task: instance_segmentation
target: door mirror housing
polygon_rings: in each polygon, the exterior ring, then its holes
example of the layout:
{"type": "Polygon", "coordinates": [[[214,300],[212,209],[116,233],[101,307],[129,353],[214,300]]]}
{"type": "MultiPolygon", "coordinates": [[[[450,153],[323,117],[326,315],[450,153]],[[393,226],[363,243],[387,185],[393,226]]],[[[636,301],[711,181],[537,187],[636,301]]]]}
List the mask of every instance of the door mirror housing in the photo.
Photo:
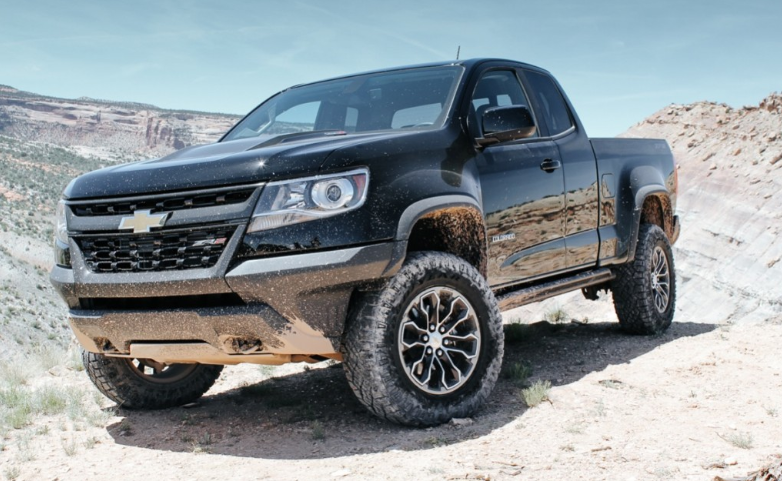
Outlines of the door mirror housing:
{"type": "Polygon", "coordinates": [[[524,106],[515,105],[511,106],[503,106],[490,108],[485,111],[482,116],[481,121],[483,132],[483,138],[476,139],[478,144],[483,146],[495,143],[528,138],[534,136],[537,131],[533,118],[528,108],[524,106]]]}

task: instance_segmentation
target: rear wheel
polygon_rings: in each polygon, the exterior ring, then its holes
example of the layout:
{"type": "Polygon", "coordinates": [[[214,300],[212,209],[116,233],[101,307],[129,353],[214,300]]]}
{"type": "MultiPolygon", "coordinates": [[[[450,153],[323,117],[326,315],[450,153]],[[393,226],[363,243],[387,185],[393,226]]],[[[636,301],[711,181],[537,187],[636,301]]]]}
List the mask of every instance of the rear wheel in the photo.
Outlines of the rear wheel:
{"type": "Polygon", "coordinates": [[[389,282],[382,291],[363,294],[355,303],[346,331],[344,347],[345,361],[343,365],[349,382],[360,401],[376,415],[397,423],[412,425],[436,425],[457,417],[469,417],[481,407],[493,389],[501,366],[504,342],[501,316],[495,299],[484,278],[469,263],[453,255],[436,252],[412,254],[402,268],[389,282]]]}
{"type": "Polygon", "coordinates": [[[612,281],[612,288],[615,308],[620,324],[624,330],[637,334],[657,334],[665,331],[671,324],[675,310],[676,288],[674,264],[671,246],[663,230],[655,224],[641,224],[635,258],[636,259],[616,270],[617,277],[612,281]]]}
{"type": "Polygon", "coordinates": [[[83,351],[83,361],[87,372],[91,380],[102,393],[122,407],[132,409],[159,409],[177,406],[194,401],[203,395],[214,384],[224,366],[195,364],[175,364],[167,365],[150,360],[109,357],[99,354],[83,351]]]}

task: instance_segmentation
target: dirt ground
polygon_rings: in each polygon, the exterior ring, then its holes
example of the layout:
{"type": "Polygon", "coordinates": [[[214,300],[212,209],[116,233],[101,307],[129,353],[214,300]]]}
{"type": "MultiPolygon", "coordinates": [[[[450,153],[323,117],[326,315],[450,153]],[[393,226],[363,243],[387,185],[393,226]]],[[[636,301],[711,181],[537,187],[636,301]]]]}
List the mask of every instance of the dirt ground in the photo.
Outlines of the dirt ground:
{"type": "MultiPolygon", "coordinates": [[[[782,343],[782,317],[748,325],[704,323],[695,316],[678,316],[670,331],[658,337],[629,336],[620,332],[611,312],[610,298],[596,302],[586,324],[537,322],[522,331],[523,339],[506,346],[506,367],[518,362],[532,366],[532,378],[551,380],[550,401],[529,409],[519,397],[520,386],[506,376],[501,379],[487,408],[463,424],[424,429],[401,428],[373,418],[354,398],[339,364],[317,365],[305,370],[296,365],[271,369],[245,365],[227,369],[218,384],[196,406],[152,412],[117,411],[107,425],[75,431],[53,418],[44,421],[52,427],[30,441],[34,459],[22,464],[17,479],[56,480],[142,479],[205,480],[228,476],[232,479],[310,480],[315,479],[606,479],[615,480],[676,479],[708,479],[744,475],[782,453],[779,347],[782,343]]],[[[7,446],[0,464],[13,459],[16,446],[7,446]]],[[[529,307],[526,312],[541,312],[556,304],[529,307]]],[[[86,383],[83,373],[65,375],[86,383]]]]}
{"type": "MultiPolygon", "coordinates": [[[[743,476],[782,456],[782,300],[782,242],[778,242],[782,219],[782,98],[770,97],[756,107],[737,110],[711,103],[666,108],[630,130],[630,135],[668,138],[681,165],[679,208],[683,232],[675,248],[679,287],[675,322],[665,334],[655,337],[628,336],[619,331],[609,296],[590,303],[576,293],[505,313],[505,321],[529,326],[513,330],[520,339],[506,344],[506,374],[516,365],[529,366],[531,375],[526,384],[543,379],[552,383],[548,401],[529,409],[519,396],[524,384],[512,375],[502,376],[487,407],[473,418],[430,429],[401,428],[372,417],[354,398],[339,364],[278,367],[242,366],[227,368],[214,388],[194,406],[151,412],[122,411],[104,399],[101,423],[62,415],[37,417],[31,426],[8,432],[0,442],[0,474],[7,479],[36,480],[245,480],[481,479],[504,480],[708,480],[743,476]]],[[[95,392],[84,373],[57,367],[39,382],[76,387],[79,392],[95,392]]]]}

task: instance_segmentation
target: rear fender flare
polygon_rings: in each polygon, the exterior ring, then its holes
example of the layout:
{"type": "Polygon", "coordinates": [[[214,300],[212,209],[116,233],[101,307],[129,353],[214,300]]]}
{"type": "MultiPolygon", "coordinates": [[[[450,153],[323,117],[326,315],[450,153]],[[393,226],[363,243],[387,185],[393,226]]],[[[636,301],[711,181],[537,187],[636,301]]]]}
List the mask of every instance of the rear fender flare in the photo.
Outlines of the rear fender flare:
{"type": "Polygon", "coordinates": [[[628,186],[619,191],[616,201],[617,210],[616,227],[618,236],[617,257],[611,264],[629,262],[634,259],[643,208],[646,199],[651,196],[662,196],[669,199],[670,193],[666,186],[662,171],[650,165],[640,165],[625,172],[622,184],[628,186]]]}

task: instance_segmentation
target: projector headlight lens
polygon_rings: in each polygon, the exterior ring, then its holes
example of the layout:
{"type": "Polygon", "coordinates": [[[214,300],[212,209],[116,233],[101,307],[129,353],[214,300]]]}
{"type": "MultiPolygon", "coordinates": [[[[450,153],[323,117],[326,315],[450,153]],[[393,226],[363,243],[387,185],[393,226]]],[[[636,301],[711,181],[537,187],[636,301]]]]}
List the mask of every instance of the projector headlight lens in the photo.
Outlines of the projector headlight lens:
{"type": "Polygon", "coordinates": [[[340,209],[346,206],[353,199],[355,191],[353,184],[347,178],[336,178],[317,182],[313,184],[311,195],[314,204],[320,208],[326,210],[331,210],[340,209]]]}

